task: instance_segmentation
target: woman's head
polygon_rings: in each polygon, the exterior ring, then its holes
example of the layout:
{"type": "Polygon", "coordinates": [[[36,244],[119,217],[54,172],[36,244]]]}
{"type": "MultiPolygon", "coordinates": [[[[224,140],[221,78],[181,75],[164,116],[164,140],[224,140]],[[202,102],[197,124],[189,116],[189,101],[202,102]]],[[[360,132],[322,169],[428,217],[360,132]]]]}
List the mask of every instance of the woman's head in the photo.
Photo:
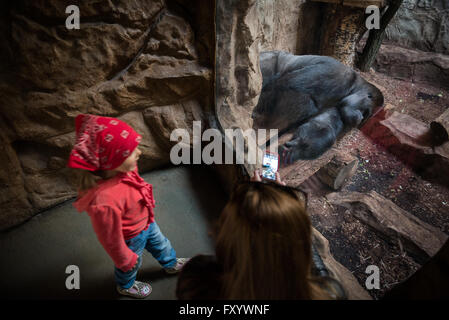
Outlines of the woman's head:
{"type": "Polygon", "coordinates": [[[311,223],[306,211],[305,201],[299,197],[292,189],[278,185],[258,182],[247,182],[237,186],[230,199],[220,216],[216,241],[216,247],[217,259],[224,267],[223,288],[223,294],[225,298],[236,299],[308,299],[312,297],[312,289],[308,283],[310,279],[312,258],[311,253],[311,223]]]}

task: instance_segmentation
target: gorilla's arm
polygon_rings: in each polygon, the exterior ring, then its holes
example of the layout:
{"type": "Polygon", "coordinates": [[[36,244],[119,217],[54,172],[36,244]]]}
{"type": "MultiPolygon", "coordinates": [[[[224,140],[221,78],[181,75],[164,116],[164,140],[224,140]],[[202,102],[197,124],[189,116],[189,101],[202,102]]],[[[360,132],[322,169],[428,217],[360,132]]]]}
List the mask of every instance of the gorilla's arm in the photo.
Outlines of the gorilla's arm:
{"type": "Polygon", "coordinates": [[[314,98],[308,93],[297,89],[296,84],[292,82],[293,73],[286,75],[276,75],[263,80],[265,81],[259,100],[258,104],[254,110],[252,116],[254,120],[254,126],[257,128],[274,128],[282,131],[294,125],[298,126],[302,122],[311,117],[316,115],[320,111],[315,102],[314,98]]]}
{"type": "Polygon", "coordinates": [[[356,93],[348,96],[344,98],[338,108],[340,111],[342,119],[345,125],[352,128],[358,126],[363,120],[368,118],[371,114],[371,109],[372,111],[370,100],[366,94],[356,93]]]}
{"type": "Polygon", "coordinates": [[[279,147],[279,151],[281,164],[289,164],[297,160],[302,159],[306,160],[311,159],[315,159],[321,155],[332,146],[339,134],[343,131],[344,125],[337,108],[331,108],[312,118],[308,121],[300,126],[295,133],[292,139],[279,147]]]}
{"type": "Polygon", "coordinates": [[[345,126],[352,128],[357,126],[364,121],[366,121],[370,116],[374,114],[383,106],[384,100],[383,94],[378,88],[362,79],[361,77],[358,77],[351,91],[351,93],[342,99],[338,107],[345,126]]]}

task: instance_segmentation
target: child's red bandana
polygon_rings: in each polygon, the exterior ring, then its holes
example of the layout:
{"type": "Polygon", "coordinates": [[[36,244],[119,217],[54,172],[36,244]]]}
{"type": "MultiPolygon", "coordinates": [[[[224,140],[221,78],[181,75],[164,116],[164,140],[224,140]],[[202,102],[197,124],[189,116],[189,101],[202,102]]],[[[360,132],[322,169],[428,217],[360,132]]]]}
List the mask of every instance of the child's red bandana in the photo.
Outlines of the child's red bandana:
{"type": "Polygon", "coordinates": [[[89,171],[104,170],[111,170],[120,166],[131,154],[141,141],[141,136],[134,131],[128,124],[116,118],[104,117],[88,114],[82,114],[77,116],[75,120],[76,134],[76,140],[68,161],[68,167],[84,169],[89,171]]]}

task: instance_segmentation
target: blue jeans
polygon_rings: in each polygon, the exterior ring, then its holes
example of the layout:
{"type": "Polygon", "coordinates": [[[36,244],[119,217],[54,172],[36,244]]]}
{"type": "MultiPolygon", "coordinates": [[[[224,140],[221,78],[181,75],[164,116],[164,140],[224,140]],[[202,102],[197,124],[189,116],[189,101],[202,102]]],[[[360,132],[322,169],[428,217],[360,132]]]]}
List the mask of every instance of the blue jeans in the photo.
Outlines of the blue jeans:
{"type": "Polygon", "coordinates": [[[176,262],[176,253],[170,242],[161,232],[156,222],[152,222],[145,231],[144,230],[136,236],[130,239],[125,241],[128,247],[139,256],[137,264],[132,270],[125,272],[115,267],[115,271],[114,271],[116,283],[122,288],[128,289],[132,286],[136,278],[138,269],[139,269],[142,263],[142,254],[144,248],[151,253],[154,258],[159,262],[162,267],[167,268],[175,266],[176,262]]]}

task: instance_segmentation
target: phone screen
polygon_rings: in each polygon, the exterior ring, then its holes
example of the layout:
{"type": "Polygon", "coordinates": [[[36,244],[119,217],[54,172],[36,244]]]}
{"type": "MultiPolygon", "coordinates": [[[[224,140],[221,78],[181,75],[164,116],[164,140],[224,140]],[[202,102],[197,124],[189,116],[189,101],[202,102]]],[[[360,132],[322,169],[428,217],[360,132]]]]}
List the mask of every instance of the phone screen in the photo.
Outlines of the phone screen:
{"type": "Polygon", "coordinates": [[[278,157],[276,154],[270,153],[265,153],[263,158],[262,167],[262,176],[267,179],[274,180],[276,179],[276,175],[275,175],[278,169],[278,157]]]}

